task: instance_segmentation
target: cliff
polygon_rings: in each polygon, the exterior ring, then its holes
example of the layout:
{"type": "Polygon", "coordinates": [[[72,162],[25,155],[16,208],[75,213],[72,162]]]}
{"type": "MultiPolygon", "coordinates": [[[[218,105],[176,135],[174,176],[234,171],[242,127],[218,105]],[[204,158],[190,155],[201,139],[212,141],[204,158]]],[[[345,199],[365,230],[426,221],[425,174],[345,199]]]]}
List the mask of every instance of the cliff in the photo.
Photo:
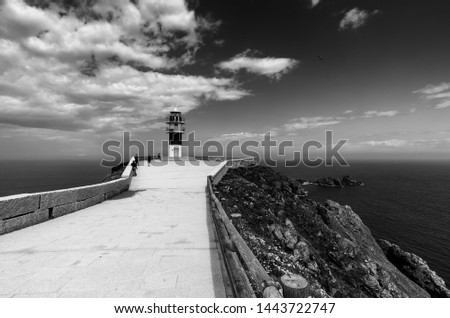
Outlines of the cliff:
{"type": "Polygon", "coordinates": [[[398,269],[413,281],[415,282],[429,293],[433,297],[450,297],[450,292],[446,287],[444,280],[431,270],[428,265],[423,259],[416,255],[402,250],[398,245],[390,243],[389,241],[381,239],[377,241],[385,254],[388,260],[394,264],[398,269]]]}
{"type": "Polygon", "coordinates": [[[241,168],[229,170],[217,187],[219,198],[223,201],[228,215],[236,220],[236,216],[240,215],[235,226],[268,273],[276,279],[285,274],[300,274],[309,281],[311,297],[429,297],[430,294],[397,269],[388,259],[358,215],[348,206],[344,206],[329,200],[323,204],[308,199],[300,183],[295,179],[277,174],[271,168],[255,167],[250,169],[241,168]]]}

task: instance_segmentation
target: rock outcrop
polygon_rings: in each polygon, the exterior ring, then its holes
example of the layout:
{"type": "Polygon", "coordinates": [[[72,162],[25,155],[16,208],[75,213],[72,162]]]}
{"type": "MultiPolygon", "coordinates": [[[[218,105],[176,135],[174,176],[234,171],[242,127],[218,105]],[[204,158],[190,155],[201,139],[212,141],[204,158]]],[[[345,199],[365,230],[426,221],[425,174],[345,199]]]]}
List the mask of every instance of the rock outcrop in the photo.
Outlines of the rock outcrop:
{"type": "Polygon", "coordinates": [[[241,168],[229,170],[217,187],[219,198],[225,201],[228,215],[238,212],[241,216],[235,225],[243,238],[269,274],[278,279],[284,274],[299,274],[306,278],[309,283],[311,296],[316,297],[429,297],[428,293],[399,271],[387,258],[357,214],[348,206],[343,206],[331,200],[322,205],[305,197],[305,192],[298,181],[275,173],[271,168],[255,167],[250,169],[241,168]]]}
{"type": "Polygon", "coordinates": [[[337,187],[342,188],[343,186],[343,185],[340,179],[332,177],[328,177],[326,178],[320,178],[316,180],[315,185],[323,187],[337,187]]]}
{"type": "Polygon", "coordinates": [[[345,186],[361,186],[365,184],[360,181],[355,180],[355,179],[348,175],[347,175],[342,178],[342,184],[345,186]]]}
{"type": "Polygon", "coordinates": [[[450,297],[450,290],[446,288],[444,280],[431,270],[426,262],[421,258],[415,254],[403,251],[398,245],[390,243],[388,240],[377,240],[388,260],[393,264],[404,274],[428,292],[433,297],[450,297]]]}
{"type": "Polygon", "coordinates": [[[313,184],[317,186],[326,187],[335,187],[342,188],[345,186],[361,186],[365,184],[361,182],[356,180],[350,176],[346,175],[340,179],[334,177],[330,177],[318,178],[313,184]]]}

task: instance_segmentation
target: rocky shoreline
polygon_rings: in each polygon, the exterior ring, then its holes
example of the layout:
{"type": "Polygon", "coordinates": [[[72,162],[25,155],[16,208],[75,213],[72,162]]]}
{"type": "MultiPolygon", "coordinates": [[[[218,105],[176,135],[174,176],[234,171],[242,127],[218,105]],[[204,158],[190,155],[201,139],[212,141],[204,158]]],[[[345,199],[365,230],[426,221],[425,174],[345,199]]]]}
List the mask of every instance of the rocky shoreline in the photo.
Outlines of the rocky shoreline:
{"type": "Polygon", "coordinates": [[[308,279],[310,296],[318,297],[449,297],[450,293],[442,279],[433,272],[424,261],[414,254],[404,252],[397,246],[385,241],[376,241],[369,230],[351,208],[329,200],[324,203],[319,203],[309,199],[300,181],[281,175],[266,167],[247,168],[231,169],[217,186],[218,194],[225,206],[225,210],[248,245],[268,273],[276,280],[285,274],[298,274],[308,279]]]}

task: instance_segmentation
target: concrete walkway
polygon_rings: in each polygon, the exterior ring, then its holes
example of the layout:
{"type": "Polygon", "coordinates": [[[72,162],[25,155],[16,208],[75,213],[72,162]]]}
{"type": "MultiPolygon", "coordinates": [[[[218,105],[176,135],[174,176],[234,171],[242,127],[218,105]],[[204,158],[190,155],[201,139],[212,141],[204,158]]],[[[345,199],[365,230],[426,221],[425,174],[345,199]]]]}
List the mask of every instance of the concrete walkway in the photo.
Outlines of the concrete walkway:
{"type": "Polygon", "coordinates": [[[130,190],[100,204],[21,230],[0,236],[0,297],[225,297],[225,293],[218,249],[210,216],[207,208],[206,185],[206,176],[215,173],[223,164],[212,166],[200,161],[197,166],[187,163],[182,167],[176,161],[157,167],[155,162],[148,168],[146,162],[137,169],[138,176],[133,179],[130,190]]]}

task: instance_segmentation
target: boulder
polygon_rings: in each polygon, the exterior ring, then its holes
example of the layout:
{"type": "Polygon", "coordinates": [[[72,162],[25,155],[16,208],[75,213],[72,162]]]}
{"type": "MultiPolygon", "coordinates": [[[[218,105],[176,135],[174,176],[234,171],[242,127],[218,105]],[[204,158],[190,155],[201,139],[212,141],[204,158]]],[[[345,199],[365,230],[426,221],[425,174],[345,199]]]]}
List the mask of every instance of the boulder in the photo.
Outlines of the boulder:
{"type": "Polygon", "coordinates": [[[303,241],[299,241],[296,245],[293,254],[294,254],[294,258],[299,261],[306,262],[308,261],[310,257],[310,253],[309,248],[307,243],[303,241]]]}

